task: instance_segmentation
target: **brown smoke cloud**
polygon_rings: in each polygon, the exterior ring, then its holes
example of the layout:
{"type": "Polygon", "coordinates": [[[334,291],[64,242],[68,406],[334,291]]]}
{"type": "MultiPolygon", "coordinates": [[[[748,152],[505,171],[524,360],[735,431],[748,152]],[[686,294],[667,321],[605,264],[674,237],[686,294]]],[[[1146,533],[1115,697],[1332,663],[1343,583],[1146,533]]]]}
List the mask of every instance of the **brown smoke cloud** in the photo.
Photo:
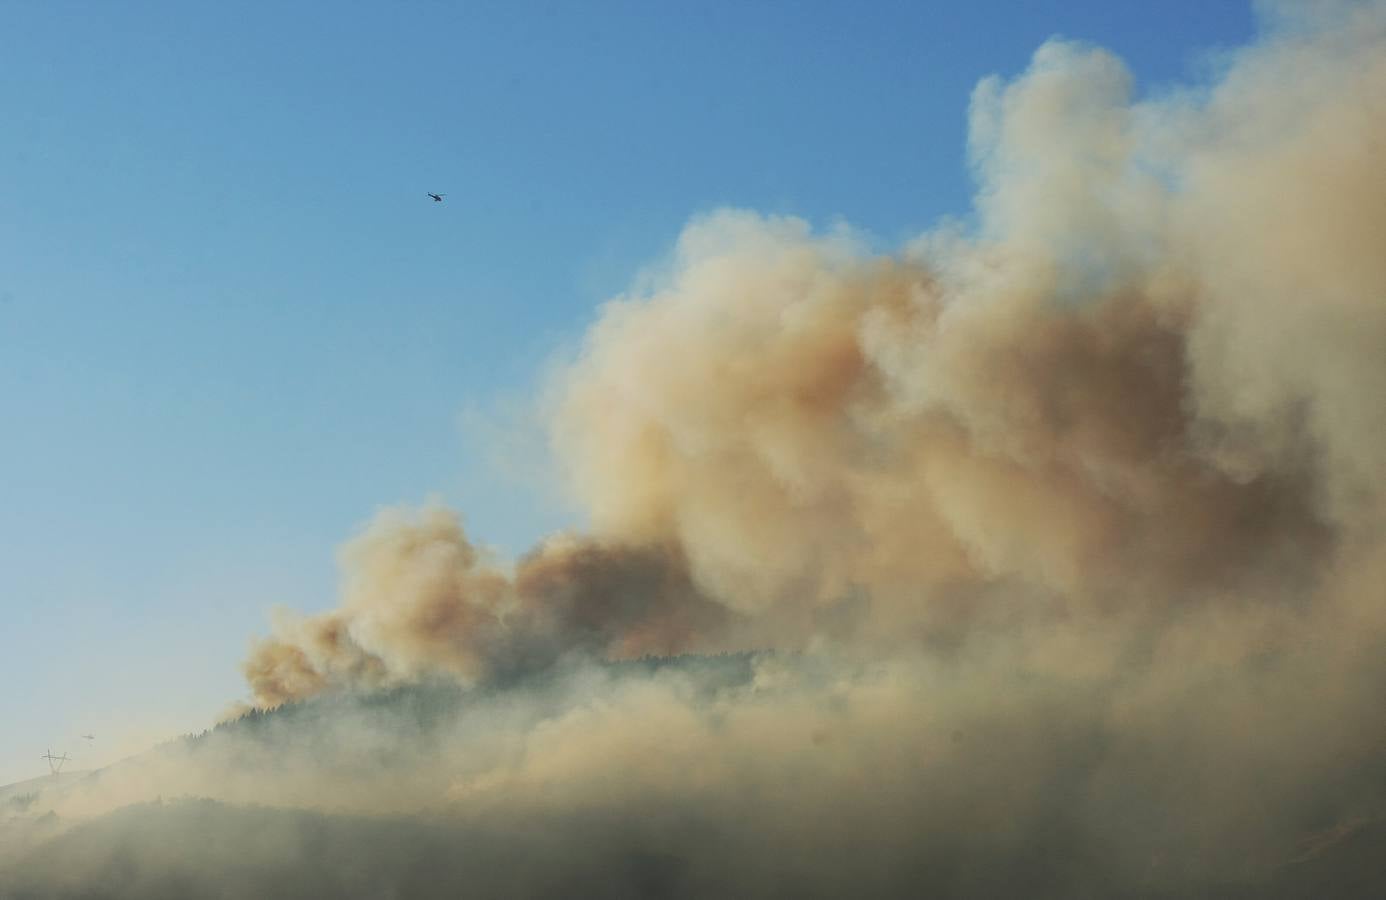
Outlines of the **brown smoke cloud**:
{"type": "Polygon", "coordinates": [[[692,585],[676,549],[654,544],[632,546],[569,535],[554,536],[520,560],[510,573],[469,542],[455,513],[435,505],[416,512],[387,510],[342,550],[343,602],[339,609],[313,617],[279,616],[275,637],[257,642],[243,667],[258,705],[271,706],[312,695],[336,683],[377,689],[442,676],[468,683],[548,666],[571,653],[617,658],[677,652],[696,635],[714,634],[729,617],[725,609],[703,597],[692,585]]]}
{"type": "Polygon", "coordinates": [[[1386,184],[1380,175],[1386,71],[1379,4],[1289,16],[1261,44],[1239,53],[1213,88],[1134,103],[1130,77],[1115,56],[1081,44],[1049,42],[1017,80],[985,79],[972,96],[970,153],[979,184],[975,233],[940,228],[890,256],[871,255],[848,229],[817,235],[801,220],[725,210],[693,221],[660,271],[604,307],[576,359],[554,380],[550,400],[554,449],[573,493],[590,515],[591,535],[556,537],[508,570],[475,549],[449,512],[386,513],[343,552],[343,605],[325,616],[282,620],[245,665],[257,703],[268,706],[340,683],[389,684],[439,673],[470,681],[580,652],[610,655],[748,646],[811,647],[826,640],[875,652],[1077,617],[1097,628],[1181,629],[1185,615],[1245,616],[1253,633],[1266,617],[1320,618],[1375,605],[1346,585],[1381,556],[1386,436],[1386,184]]]}
{"type": "MultiPolygon", "coordinates": [[[[342,895],[557,896],[582,883],[607,896],[1330,896],[1331,890],[1297,888],[1298,866],[1370,832],[1386,843],[1386,713],[1386,167],[1386,3],[1270,4],[1264,39],[1228,57],[1213,84],[1136,101],[1125,66],[1105,50],[1059,40],[1043,45],[1021,77],[983,80],[971,98],[969,155],[978,184],[975,227],[943,226],[885,255],[845,227],[819,234],[799,220],[726,209],[694,219],[663,263],[606,306],[544,399],[562,475],[591,520],[585,532],[552,536],[514,564],[488,556],[444,507],[384,511],[341,551],[341,604],[316,616],[280,615],[244,665],[256,707],[317,697],[23,803],[77,820],[164,791],[281,808],[228,812],[217,886],[316,859],[304,897],[340,883],[342,895]],[[622,667],[592,661],[750,648],[777,652],[622,667]],[[332,823],[335,814],[415,817],[332,823]],[[295,825],[282,806],[323,814],[295,825]]],[[[75,838],[30,866],[34,883],[107,884],[100,840],[75,838]]],[[[177,893],[202,856],[169,854],[160,814],[144,811],[155,852],[117,857],[177,893]]],[[[1360,883],[1380,895],[1379,855],[1360,883]]]]}

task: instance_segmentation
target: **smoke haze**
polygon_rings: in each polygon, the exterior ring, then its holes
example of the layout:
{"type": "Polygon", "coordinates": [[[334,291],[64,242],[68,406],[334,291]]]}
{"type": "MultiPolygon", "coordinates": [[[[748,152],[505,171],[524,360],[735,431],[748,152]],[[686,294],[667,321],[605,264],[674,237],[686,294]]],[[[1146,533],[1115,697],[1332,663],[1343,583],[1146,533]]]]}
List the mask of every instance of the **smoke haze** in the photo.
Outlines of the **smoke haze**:
{"type": "Polygon", "coordinates": [[[589,527],[550,538],[515,563],[489,558],[442,507],[385,511],[343,549],[340,606],[312,617],[283,613],[244,664],[254,707],[326,710],[320,757],[278,735],[279,763],[228,730],[199,754],[179,748],[55,803],[60,816],[85,816],[165,793],[361,816],[427,816],[440,847],[492,847],[438,879],[498,896],[554,893],[570,878],[632,895],[1160,895],[1212,884],[1257,884],[1342,837],[1381,826],[1386,738],[1386,602],[1386,5],[1268,6],[1265,38],[1227,58],[1216,82],[1136,102],[1124,64],[1101,48],[1057,40],[1040,47],[1020,77],[984,79],[971,96],[969,158],[978,184],[975,228],[943,226],[884,256],[846,227],[819,234],[797,219],[727,209],[693,219],[667,259],[606,306],[546,395],[554,454],[589,527]],[[348,696],[440,684],[468,699],[418,750],[405,750],[348,696]],[[749,651],[744,678],[714,679],[675,665],[637,674],[601,661],[749,651]]]}

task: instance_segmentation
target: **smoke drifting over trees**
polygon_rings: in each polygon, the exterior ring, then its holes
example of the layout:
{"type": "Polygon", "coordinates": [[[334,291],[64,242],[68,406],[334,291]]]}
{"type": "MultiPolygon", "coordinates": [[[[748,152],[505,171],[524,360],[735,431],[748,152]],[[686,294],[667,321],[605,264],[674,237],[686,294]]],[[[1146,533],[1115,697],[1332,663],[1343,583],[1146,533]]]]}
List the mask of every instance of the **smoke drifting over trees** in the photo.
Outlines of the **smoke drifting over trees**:
{"type": "MultiPolygon", "coordinates": [[[[426,815],[452,840],[513,848],[473,868],[487,895],[544,894],[574,876],[618,894],[1113,896],[1288,884],[1288,869],[1383,818],[1386,601],[1386,6],[1374,2],[1274,12],[1262,42],[1233,54],[1214,84],[1136,102],[1123,63],[1097,47],[1051,41],[1016,80],[985,79],[972,94],[970,156],[978,184],[976,229],[939,228],[884,256],[845,229],[819,235],[799,220],[731,210],[695,218],[658,271],[606,306],[548,395],[554,452],[591,528],[551,538],[512,565],[486,557],[445,508],[385,512],[344,548],[341,605],[319,616],[284,615],[244,664],[255,707],[419,684],[455,684],[473,703],[419,753],[383,754],[376,770],[295,756],[277,767],[220,739],[215,764],[178,752],[103,793],[75,792],[60,802],[92,813],[144,798],[161,778],[218,800],[362,815],[426,815]],[[763,649],[745,678],[713,682],[675,669],[617,676],[593,660],[763,649]],[[514,846],[532,852],[533,872],[518,880],[514,846]]],[[[339,746],[389,747],[379,728],[342,715],[339,746]]]]}

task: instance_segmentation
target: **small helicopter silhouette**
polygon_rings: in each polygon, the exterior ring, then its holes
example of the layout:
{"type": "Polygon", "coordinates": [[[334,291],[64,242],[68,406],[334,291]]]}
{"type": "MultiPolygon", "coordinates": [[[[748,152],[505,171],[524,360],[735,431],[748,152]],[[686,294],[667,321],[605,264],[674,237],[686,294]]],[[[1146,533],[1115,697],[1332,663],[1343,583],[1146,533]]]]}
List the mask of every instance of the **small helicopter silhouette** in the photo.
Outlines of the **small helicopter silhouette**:
{"type": "Polygon", "coordinates": [[[432,198],[436,202],[442,202],[445,195],[426,192],[428,196],[432,198]]]}

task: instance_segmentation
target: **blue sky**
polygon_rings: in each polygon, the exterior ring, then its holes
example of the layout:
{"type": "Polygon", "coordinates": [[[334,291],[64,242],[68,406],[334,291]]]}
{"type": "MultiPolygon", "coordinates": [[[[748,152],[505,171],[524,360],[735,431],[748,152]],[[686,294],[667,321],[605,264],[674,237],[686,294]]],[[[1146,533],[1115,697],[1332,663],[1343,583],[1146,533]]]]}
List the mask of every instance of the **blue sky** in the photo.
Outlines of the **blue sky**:
{"type": "Polygon", "coordinates": [[[275,603],[316,610],[332,602],[335,547],[379,507],[439,495],[462,510],[475,537],[513,554],[575,517],[556,497],[496,466],[485,432],[465,423],[524,407],[546,362],[577,339],[599,304],[669,246],[688,217],[724,204],[802,216],[820,226],[844,219],[890,247],[943,217],[969,213],[964,127],[969,91],[982,76],[1020,72],[1039,43],[1056,34],[1106,46],[1128,61],[1143,91],[1199,77],[1215,50],[1246,42],[1254,27],[1243,2],[991,2],[962,3],[291,3],[0,2],[0,685],[0,783],[42,773],[44,748],[68,749],[86,766],[209,722],[243,691],[236,665],[275,603]]]}

